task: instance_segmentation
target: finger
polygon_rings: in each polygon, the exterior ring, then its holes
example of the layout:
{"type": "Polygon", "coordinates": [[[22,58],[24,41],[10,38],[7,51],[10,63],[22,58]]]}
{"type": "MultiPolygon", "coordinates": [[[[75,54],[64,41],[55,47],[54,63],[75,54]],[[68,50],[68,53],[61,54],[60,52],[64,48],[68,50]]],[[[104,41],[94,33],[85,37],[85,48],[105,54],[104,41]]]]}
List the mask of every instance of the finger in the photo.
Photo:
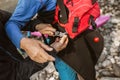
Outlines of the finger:
{"type": "Polygon", "coordinates": [[[31,59],[38,62],[44,62],[42,61],[46,62],[48,58],[46,57],[42,57],[47,55],[44,55],[45,53],[43,49],[38,46],[36,51],[36,49],[35,48],[33,53],[35,53],[29,57],[31,58],[31,59]]]}
{"type": "Polygon", "coordinates": [[[48,28],[52,28],[52,31],[55,32],[57,30],[53,27],[52,26],[51,24],[47,24],[51,27],[48,28]]]}
{"type": "Polygon", "coordinates": [[[37,24],[36,27],[37,30],[41,30],[46,28],[47,27],[53,27],[49,24],[39,23],[41,24],[37,24]]]}
{"type": "Polygon", "coordinates": [[[48,30],[44,31],[41,31],[42,34],[46,34],[50,36],[54,36],[54,32],[50,31],[46,31],[48,30]]]}
{"type": "Polygon", "coordinates": [[[52,51],[54,49],[45,44],[40,41],[38,41],[38,42],[42,48],[48,51],[52,51]]]}
{"type": "Polygon", "coordinates": [[[43,60],[47,60],[47,61],[54,61],[56,59],[47,53],[44,49],[41,48],[40,51],[41,51],[39,54],[41,55],[39,57],[43,58],[43,60]],[[41,53],[42,52],[42,53],[41,53]]]}
{"type": "Polygon", "coordinates": [[[47,26],[47,27],[43,29],[43,30],[55,32],[57,30],[51,26],[47,26]]]}
{"type": "Polygon", "coordinates": [[[48,61],[55,61],[55,58],[47,53],[48,52],[44,52],[44,55],[41,55],[43,59],[47,60],[48,61]]]}
{"type": "Polygon", "coordinates": [[[48,56],[47,62],[48,61],[55,61],[55,58],[53,56],[49,55],[48,56]]]}
{"type": "Polygon", "coordinates": [[[59,42],[63,44],[66,40],[67,39],[67,35],[64,35],[60,40],[59,42]]]}
{"type": "Polygon", "coordinates": [[[36,58],[35,61],[39,63],[44,63],[48,61],[41,58],[36,58]]]}
{"type": "Polygon", "coordinates": [[[48,45],[45,45],[45,44],[39,41],[40,45],[41,46],[40,51],[43,53],[40,53],[43,58],[47,59],[48,61],[54,61],[56,59],[47,53],[45,50],[47,50],[47,51],[52,51],[54,49],[48,46],[48,45]],[[44,48],[42,49],[42,48],[44,48]],[[45,49],[45,50],[44,50],[45,49]]]}
{"type": "Polygon", "coordinates": [[[67,45],[69,40],[67,39],[69,38],[67,38],[64,43],[63,46],[64,49],[67,45]]]}
{"type": "Polygon", "coordinates": [[[65,44],[68,44],[68,40],[69,42],[68,38],[68,36],[65,41],[65,44]]]}
{"type": "Polygon", "coordinates": [[[36,57],[34,61],[38,62],[39,63],[44,63],[48,61],[48,60],[41,57],[37,57],[37,59],[36,57]]]}

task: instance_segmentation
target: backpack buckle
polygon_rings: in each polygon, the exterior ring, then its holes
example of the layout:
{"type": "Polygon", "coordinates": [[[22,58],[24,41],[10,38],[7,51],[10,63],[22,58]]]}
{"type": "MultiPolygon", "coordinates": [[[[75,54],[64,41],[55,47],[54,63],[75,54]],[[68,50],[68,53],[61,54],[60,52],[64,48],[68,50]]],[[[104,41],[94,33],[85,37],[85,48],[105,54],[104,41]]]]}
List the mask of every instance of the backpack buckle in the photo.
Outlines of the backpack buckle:
{"type": "Polygon", "coordinates": [[[72,31],[74,33],[78,31],[79,18],[80,17],[74,17],[74,21],[72,31]]]}
{"type": "Polygon", "coordinates": [[[68,32],[64,32],[56,31],[54,35],[55,36],[61,37],[68,34],[66,33],[68,32]]]}
{"type": "Polygon", "coordinates": [[[96,26],[97,26],[94,20],[94,18],[91,14],[90,18],[90,22],[94,30],[95,28],[96,30],[96,26]]]}

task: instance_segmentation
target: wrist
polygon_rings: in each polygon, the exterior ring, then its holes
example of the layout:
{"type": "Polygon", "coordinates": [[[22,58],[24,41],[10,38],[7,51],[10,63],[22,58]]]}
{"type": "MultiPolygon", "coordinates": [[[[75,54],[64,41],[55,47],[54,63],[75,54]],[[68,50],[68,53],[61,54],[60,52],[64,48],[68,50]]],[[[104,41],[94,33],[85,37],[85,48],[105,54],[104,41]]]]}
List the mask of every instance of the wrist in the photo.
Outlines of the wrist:
{"type": "Polygon", "coordinates": [[[25,44],[28,42],[28,38],[25,37],[21,39],[20,44],[20,48],[23,49],[25,48],[25,44]]]}

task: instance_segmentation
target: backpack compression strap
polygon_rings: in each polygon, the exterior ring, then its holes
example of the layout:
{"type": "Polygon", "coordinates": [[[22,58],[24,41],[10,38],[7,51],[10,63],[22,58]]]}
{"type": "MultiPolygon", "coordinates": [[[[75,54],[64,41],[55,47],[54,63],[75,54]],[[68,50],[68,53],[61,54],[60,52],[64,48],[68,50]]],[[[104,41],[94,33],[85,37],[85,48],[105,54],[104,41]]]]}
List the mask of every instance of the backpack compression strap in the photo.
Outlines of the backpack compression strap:
{"type": "Polygon", "coordinates": [[[57,3],[60,9],[60,13],[59,17],[61,18],[59,18],[61,22],[65,24],[65,22],[66,24],[68,20],[67,15],[67,13],[63,0],[57,0],[57,3]]]}
{"type": "Polygon", "coordinates": [[[92,4],[93,4],[98,0],[92,0],[92,4]]]}

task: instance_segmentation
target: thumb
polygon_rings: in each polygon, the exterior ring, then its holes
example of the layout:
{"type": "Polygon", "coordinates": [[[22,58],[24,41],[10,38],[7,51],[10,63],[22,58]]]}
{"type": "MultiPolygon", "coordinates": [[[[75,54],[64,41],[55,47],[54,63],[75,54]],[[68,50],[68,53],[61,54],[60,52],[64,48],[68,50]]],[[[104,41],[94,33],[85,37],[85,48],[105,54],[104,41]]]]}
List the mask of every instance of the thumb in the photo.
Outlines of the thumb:
{"type": "Polygon", "coordinates": [[[66,41],[67,37],[67,35],[64,35],[60,40],[59,42],[62,44],[66,41]]]}

